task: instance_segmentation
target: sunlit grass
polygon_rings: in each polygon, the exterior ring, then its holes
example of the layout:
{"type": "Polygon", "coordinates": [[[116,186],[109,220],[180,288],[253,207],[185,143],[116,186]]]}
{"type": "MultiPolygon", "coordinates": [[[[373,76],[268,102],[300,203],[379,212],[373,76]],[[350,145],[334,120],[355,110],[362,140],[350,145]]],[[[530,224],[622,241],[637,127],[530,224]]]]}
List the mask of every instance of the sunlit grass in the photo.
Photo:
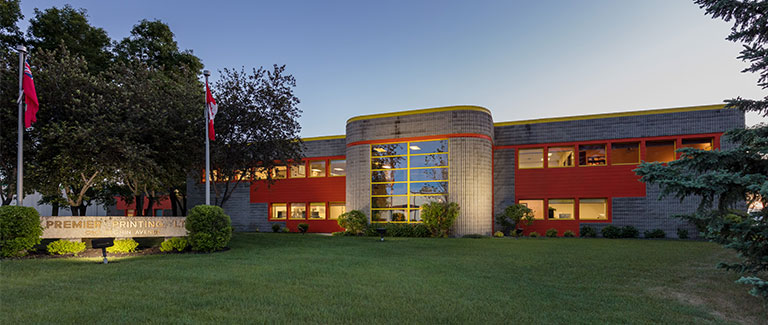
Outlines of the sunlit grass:
{"type": "Polygon", "coordinates": [[[761,322],[767,310],[760,301],[746,293],[747,287],[733,283],[737,275],[713,269],[718,260],[733,258],[732,253],[710,243],[666,240],[544,239],[397,239],[359,238],[288,234],[236,234],[231,243],[231,250],[212,254],[176,254],[110,258],[110,264],[100,265],[101,258],[7,260],[0,262],[0,323],[78,323],[111,322],[142,323],[216,322],[235,323],[272,322],[355,323],[625,323],[720,322],[737,319],[749,322],[761,322]]]}

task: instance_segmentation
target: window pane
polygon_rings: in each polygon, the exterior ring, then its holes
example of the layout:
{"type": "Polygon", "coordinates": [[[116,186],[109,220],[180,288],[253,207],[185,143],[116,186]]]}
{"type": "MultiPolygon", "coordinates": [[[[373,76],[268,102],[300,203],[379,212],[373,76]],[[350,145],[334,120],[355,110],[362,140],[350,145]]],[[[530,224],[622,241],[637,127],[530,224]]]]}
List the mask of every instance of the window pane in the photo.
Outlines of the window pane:
{"type": "Polygon", "coordinates": [[[633,142],[629,143],[611,143],[611,154],[612,164],[638,164],[640,161],[640,157],[639,142],[633,142]]]}
{"type": "Polygon", "coordinates": [[[306,207],[305,203],[291,203],[290,206],[291,212],[290,219],[306,219],[306,207]]]}
{"type": "Polygon", "coordinates": [[[695,148],[695,149],[711,151],[713,147],[713,138],[699,138],[697,139],[682,139],[682,147],[685,148],[695,148]]]}
{"type": "Polygon", "coordinates": [[[605,144],[594,144],[590,145],[579,145],[579,166],[599,166],[606,165],[606,155],[605,144]]]}
{"type": "Polygon", "coordinates": [[[389,222],[406,221],[406,210],[372,210],[372,222],[389,222]]]}
{"type": "Polygon", "coordinates": [[[410,181],[427,181],[448,180],[448,168],[432,168],[430,169],[412,169],[410,173],[410,181]]]}
{"type": "Polygon", "coordinates": [[[415,182],[410,184],[410,193],[415,194],[447,194],[448,182],[415,182]]]}
{"type": "Polygon", "coordinates": [[[310,161],[309,165],[310,169],[310,177],[325,177],[326,175],[326,162],[323,160],[319,160],[317,161],[310,161]]]}
{"type": "Polygon", "coordinates": [[[372,190],[371,195],[403,195],[407,194],[407,183],[389,183],[387,184],[372,184],[372,190]]]}
{"type": "Polygon", "coordinates": [[[345,203],[329,203],[330,207],[329,214],[330,219],[335,220],[342,214],[345,213],[345,203]]]}
{"type": "Polygon", "coordinates": [[[377,158],[373,158],[371,162],[371,169],[399,169],[407,167],[407,156],[401,156],[399,157],[391,157],[377,158]]]}
{"type": "Polygon", "coordinates": [[[440,195],[430,195],[426,196],[416,195],[412,195],[410,201],[410,208],[419,208],[423,205],[432,202],[446,202],[446,196],[440,195]]]}
{"type": "Polygon", "coordinates": [[[310,203],[310,211],[309,218],[312,219],[325,219],[326,217],[326,208],[325,203],[310,203]]]}
{"type": "Polygon", "coordinates": [[[285,203],[274,203],[276,204],[272,204],[272,214],[271,212],[272,219],[286,219],[287,212],[286,205],[285,203]]]}
{"type": "Polygon", "coordinates": [[[582,220],[596,220],[607,219],[606,214],[606,199],[579,199],[579,210],[580,214],[579,219],[582,220]]]}
{"type": "Polygon", "coordinates": [[[544,200],[519,200],[519,204],[523,205],[527,207],[532,210],[534,215],[534,219],[545,219],[544,215],[544,200]]]}
{"type": "Polygon", "coordinates": [[[371,200],[372,203],[371,207],[375,209],[376,208],[407,208],[407,196],[389,196],[387,197],[372,197],[371,200]]]}
{"type": "Polygon", "coordinates": [[[291,165],[290,169],[291,171],[290,177],[293,178],[302,178],[306,177],[306,168],[305,164],[300,164],[302,165],[291,165]]]}
{"type": "Polygon", "coordinates": [[[438,140],[434,141],[411,142],[409,145],[410,153],[411,155],[416,154],[436,153],[439,152],[444,153],[448,152],[448,140],[438,140]]]}
{"type": "Polygon", "coordinates": [[[570,167],[574,166],[574,147],[550,147],[548,150],[548,167],[552,168],[555,167],[570,167]]]}
{"type": "Polygon", "coordinates": [[[409,218],[410,222],[419,222],[421,221],[420,214],[420,209],[411,209],[409,218]]]}
{"type": "Polygon", "coordinates": [[[331,160],[330,165],[330,176],[345,176],[346,174],[346,160],[331,160]]]}
{"type": "Polygon", "coordinates": [[[276,179],[285,179],[287,174],[287,167],[285,166],[277,166],[272,170],[273,174],[273,178],[276,179]]]}
{"type": "Polygon", "coordinates": [[[665,141],[646,141],[646,157],[645,161],[650,162],[667,162],[675,160],[675,145],[674,140],[669,140],[665,141]]]}
{"type": "Polygon", "coordinates": [[[519,155],[518,160],[518,168],[543,168],[543,148],[537,148],[533,149],[520,149],[518,152],[519,155]]]}
{"type": "Polygon", "coordinates": [[[135,209],[127,209],[126,212],[126,216],[135,216],[135,209]]]}
{"type": "Polygon", "coordinates": [[[427,167],[448,166],[448,154],[428,154],[426,155],[420,155],[410,156],[410,167],[427,167]]]}
{"type": "Polygon", "coordinates": [[[574,199],[549,199],[549,215],[550,219],[574,219],[574,199]]]}
{"type": "Polygon", "coordinates": [[[386,170],[381,171],[372,171],[372,182],[394,182],[407,181],[407,170],[392,170],[390,171],[386,170]]]}
{"type": "Polygon", "coordinates": [[[389,144],[371,145],[371,156],[384,156],[403,155],[407,155],[407,150],[406,143],[398,143],[394,144],[389,144]]]}

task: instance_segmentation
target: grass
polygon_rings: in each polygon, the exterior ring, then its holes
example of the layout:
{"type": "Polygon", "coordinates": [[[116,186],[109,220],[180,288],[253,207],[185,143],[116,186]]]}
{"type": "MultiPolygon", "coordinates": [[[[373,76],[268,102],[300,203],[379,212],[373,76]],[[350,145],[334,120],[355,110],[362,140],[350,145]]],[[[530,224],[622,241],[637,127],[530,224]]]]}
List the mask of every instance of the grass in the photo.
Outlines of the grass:
{"type": "Polygon", "coordinates": [[[178,254],[125,257],[103,266],[94,258],[5,260],[0,263],[0,323],[190,323],[194,322],[239,323],[531,323],[764,323],[768,309],[760,300],[747,294],[747,287],[733,282],[739,276],[713,268],[718,261],[734,258],[731,252],[706,242],[659,240],[554,239],[451,239],[389,238],[383,243],[376,238],[361,238],[265,233],[235,235],[229,251],[210,254],[178,254]]]}

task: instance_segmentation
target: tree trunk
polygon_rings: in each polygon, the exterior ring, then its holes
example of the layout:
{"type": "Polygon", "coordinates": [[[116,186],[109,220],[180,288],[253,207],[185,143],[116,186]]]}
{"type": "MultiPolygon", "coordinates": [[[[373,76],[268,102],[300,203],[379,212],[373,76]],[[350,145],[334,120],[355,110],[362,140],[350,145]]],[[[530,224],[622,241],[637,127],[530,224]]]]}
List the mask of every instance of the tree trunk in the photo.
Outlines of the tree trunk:
{"type": "Polygon", "coordinates": [[[151,195],[149,196],[148,197],[148,207],[144,215],[147,216],[154,216],[153,209],[155,198],[155,197],[151,195]]]}
{"type": "Polygon", "coordinates": [[[86,216],[87,214],[87,206],[84,204],[82,204],[78,207],[80,211],[80,216],[86,216]]]}
{"type": "Polygon", "coordinates": [[[72,216],[79,216],[79,208],[76,206],[70,206],[70,208],[72,216]]]}
{"type": "Polygon", "coordinates": [[[186,216],[187,214],[187,198],[186,193],[182,193],[182,198],[180,208],[181,216],[186,216]]]}
{"type": "Polygon", "coordinates": [[[170,187],[169,192],[169,198],[171,203],[172,211],[172,215],[174,216],[178,216],[177,211],[178,213],[178,198],[176,195],[175,189],[170,187]]]}
{"type": "Polygon", "coordinates": [[[135,196],[136,205],[135,207],[135,211],[134,215],[137,216],[143,216],[143,207],[144,203],[143,198],[144,198],[143,194],[139,194],[135,196]]]}
{"type": "Polygon", "coordinates": [[[51,215],[54,216],[58,216],[59,209],[59,205],[58,202],[53,202],[52,205],[52,210],[51,215]]]}

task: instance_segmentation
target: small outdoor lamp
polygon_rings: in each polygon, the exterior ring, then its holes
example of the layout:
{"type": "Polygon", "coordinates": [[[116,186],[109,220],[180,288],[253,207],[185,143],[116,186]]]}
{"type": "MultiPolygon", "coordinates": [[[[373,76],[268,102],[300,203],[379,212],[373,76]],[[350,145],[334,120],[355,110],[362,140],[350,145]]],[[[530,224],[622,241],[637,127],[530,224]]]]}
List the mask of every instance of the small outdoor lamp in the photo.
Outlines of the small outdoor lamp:
{"type": "Polygon", "coordinates": [[[98,238],[92,240],[92,247],[95,248],[100,248],[102,249],[103,259],[103,264],[108,264],[108,262],[106,252],[106,248],[109,247],[114,246],[114,239],[112,238],[98,238]]]}
{"type": "Polygon", "coordinates": [[[384,240],[384,236],[386,233],[386,228],[377,228],[376,231],[380,234],[381,238],[380,240],[383,242],[384,240]]]}

